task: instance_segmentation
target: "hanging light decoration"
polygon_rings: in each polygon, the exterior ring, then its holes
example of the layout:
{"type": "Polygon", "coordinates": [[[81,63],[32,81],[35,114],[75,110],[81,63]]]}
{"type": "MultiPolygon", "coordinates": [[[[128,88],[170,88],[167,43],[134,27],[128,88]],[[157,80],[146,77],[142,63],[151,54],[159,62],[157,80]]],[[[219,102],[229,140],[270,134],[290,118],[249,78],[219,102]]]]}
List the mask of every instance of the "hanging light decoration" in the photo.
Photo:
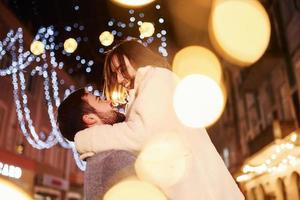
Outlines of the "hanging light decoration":
{"type": "Polygon", "coordinates": [[[151,3],[155,1],[156,0],[112,0],[112,2],[122,6],[129,7],[138,7],[146,5],[151,3]]]}
{"type": "MultiPolygon", "coordinates": [[[[59,80],[57,70],[61,70],[64,66],[64,62],[58,62],[56,58],[56,53],[61,52],[65,55],[65,52],[72,52],[65,48],[62,52],[60,47],[65,47],[65,44],[55,44],[55,38],[58,33],[53,26],[48,27],[40,27],[30,47],[30,51],[26,51],[23,45],[24,40],[23,36],[22,27],[15,31],[9,31],[6,38],[0,42],[0,61],[8,52],[12,57],[11,63],[7,66],[2,66],[0,70],[0,77],[7,76],[11,78],[13,89],[13,96],[15,103],[17,116],[21,132],[33,148],[41,149],[50,148],[59,143],[63,148],[72,149],[77,166],[82,170],[85,170],[85,162],[81,161],[75,149],[73,144],[65,140],[62,136],[57,126],[54,112],[62,100],[58,94],[65,93],[64,98],[73,91],[72,86],[61,93],[59,86],[64,84],[65,80],[59,80]],[[37,131],[32,116],[29,104],[30,98],[27,94],[26,85],[26,75],[27,71],[32,76],[40,76],[42,79],[45,102],[51,128],[48,134],[37,131]],[[23,70],[30,66],[30,70],[23,70]]],[[[158,50],[164,56],[168,55],[167,48],[166,30],[161,30],[161,36],[157,36],[161,41],[161,45],[158,50]]],[[[82,65],[86,64],[90,68],[95,62],[84,58],[79,54],[75,56],[77,61],[82,65]]],[[[114,34],[108,32],[107,37],[103,39],[103,44],[110,46],[113,42],[115,33],[121,35],[116,31],[114,34]]],[[[83,31],[85,26],[80,26],[77,22],[73,25],[65,27],[65,31],[69,32],[74,28],[83,31]]],[[[75,41],[88,41],[88,37],[78,37],[75,41]]],[[[154,41],[154,37],[149,37],[146,42],[149,44],[154,41]]],[[[159,22],[164,23],[163,17],[159,17],[159,22]]],[[[120,28],[125,28],[126,24],[122,23],[120,28]]],[[[160,5],[156,5],[157,10],[161,9],[160,5]]],[[[101,53],[104,53],[104,48],[101,48],[101,53]]],[[[142,18],[143,14],[138,15],[142,18]]],[[[102,43],[99,35],[99,39],[102,45],[102,43]]],[[[126,103],[123,99],[122,103],[126,103]]]]}
{"type": "Polygon", "coordinates": [[[64,46],[64,50],[68,53],[72,53],[76,50],[78,45],[76,40],[74,38],[70,38],[66,40],[65,39],[64,46]]]}
{"type": "Polygon", "coordinates": [[[109,46],[113,43],[114,39],[114,38],[113,34],[108,31],[105,31],[101,33],[99,37],[100,43],[104,46],[109,46]]]}
{"type": "Polygon", "coordinates": [[[172,64],[173,70],[180,78],[185,78],[186,76],[196,74],[205,75],[211,78],[217,82],[218,83],[220,83],[222,78],[222,68],[220,63],[218,59],[213,52],[212,52],[206,48],[199,46],[190,46],[180,50],[175,56],[172,64]]]}
{"type": "Polygon", "coordinates": [[[140,33],[140,36],[144,38],[146,37],[150,37],[154,34],[155,30],[154,25],[152,23],[148,22],[144,22],[140,25],[139,29],[140,33]]]}
{"type": "Polygon", "coordinates": [[[229,62],[241,66],[248,66],[256,62],[263,54],[267,48],[270,38],[271,31],[269,18],[267,13],[259,1],[255,0],[215,0],[210,17],[209,24],[209,34],[212,44],[221,56],[229,62]]]}
{"type": "Polygon", "coordinates": [[[295,167],[299,165],[300,161],[299,157],[295,154],[299,149],[297,138],[298,138],[298,132],[294,132],[285,138],[277,141],[276,145],[272,145],[272,150],[269,156],[262,160],[261,164],[256,163],[255,165],[251,164],[245,164],[241,170],[243,173],[236,177],[237,182],[243,182],[248,180],[256,176],[266,173],[272,174],[281,173],[287,170],[291,167],[295,167]]]}
{"type": "Polygon", "coordinates": [[[39,56],[37,55],[41,55],[44,51],[45,47],[43,43],[40,41],[35,40],[35,41],[32,42],[30,46],[30,50],[33,54],[39,56]]]}
{"type": "MultiPolygon", "coordinates": [[[[73,146],[63,138],[57,126],[54,111],[55,107],[57,108],[60,103],[57,72],[55,71],[56,66],[63,67],[62,61],[58,64],[56,61],[54,50],[55,46],[53,42],[48,45],[47,41],[54,41],[53,31],[51,27],[47,28],[43,28],[39,29],[38,33],[35,37],[35,41],[41,40],[45,44],[45,48],[49,50],[49,54],[44,52],[39,56],[35,57],[28,51],[24,51],[23,42],[23,32],[21,27],[16,31],[9,31],[3,43],[0,41],[0,48],[4,53],[9,52],[12,56],[11,66],[5,66],[0,71],[1,76],[11,75],[13,90],[13,94],[17,116],[20,127],[22,133],[29,143],[29,144],[35,148],[40,149],[50,148],[58,143],[64,148],[70,149],[73,146]],[[28,105],[28,101],[29,99],[26,93],[26,81],[24,71],[30,64],[33,68],[30,74],[32,76],[37,75],[43,77],[43,86],[47,111],[52,129],[47,138],[41,138],[42,133],[37,132],[35,128],[34,123],[31,117],[31,111],[28,105]],[[33,61],[39,62],[44,61],[38,64],[35,67],[33,61]],[[53,65],[51,70],[47,60],[53,65]],[[51,59],[47,59],[48,55],[50,55],[51,59]],[[18,48],[9,48],[13,46],[18,48]]],[[[79,159],[78,153],[73,153],[78,167],[83,170],[85,169],[85,163],[79,159]]],[[[1,54],[0,61],[4,55],[6,54],[1,54]]]]}

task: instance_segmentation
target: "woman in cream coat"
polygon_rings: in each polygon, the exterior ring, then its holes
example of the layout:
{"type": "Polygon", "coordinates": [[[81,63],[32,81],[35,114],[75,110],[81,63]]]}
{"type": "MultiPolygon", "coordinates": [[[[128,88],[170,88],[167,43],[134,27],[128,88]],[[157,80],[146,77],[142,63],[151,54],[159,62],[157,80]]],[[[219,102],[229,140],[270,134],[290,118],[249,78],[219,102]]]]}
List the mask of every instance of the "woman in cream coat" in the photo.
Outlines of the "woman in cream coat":
{"type": "Polygon", "coordinates": [[[203,128],[190,128],[185,126],[179,121],[173,108],[173,97],[176,86],[176,78],[170,70],[166,69],[169,65],[159,56],[136,41],[126,41],[113,48],[106,58],[104,69],[105,79],[105,91],[108,98],[112,96],[112,91],[121,87],[126,88],[129,93],[130,100],[126,114],[127,118],[125,122],[112,125],[106,125],[94,126],[79,132],[75,136],[75,143],[78,151],[83,159],[96,153],[113,149],[119,149],[134,152],[139,152],[153,139],[161,134],[173,132],[178,133],[179,137],[187,152],[185,162],[185,172],[176,183],[170,185],[160,184],[159,181],[154,183],[160,187],[171,200],[242,200],[244,197],[226,167],[211,141],[205,129],[203,128]]]}

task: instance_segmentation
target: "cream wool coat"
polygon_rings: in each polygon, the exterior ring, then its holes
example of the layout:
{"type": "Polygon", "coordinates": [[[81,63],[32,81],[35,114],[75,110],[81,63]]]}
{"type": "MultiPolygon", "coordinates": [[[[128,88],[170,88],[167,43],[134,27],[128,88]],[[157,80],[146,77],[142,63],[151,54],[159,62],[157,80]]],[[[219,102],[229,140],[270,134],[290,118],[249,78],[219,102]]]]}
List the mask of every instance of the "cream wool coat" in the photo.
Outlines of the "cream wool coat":
{"type": "Polygon", "coordinates": [[[149,66],[138,68],[135,80],[134,89],[134,98],[128,109],[126,122],[110,125],[102,125],[89,128],[79,132],[75,136],[75,145],[82,159],[100,152],[113,149],[119,149],[133,152],[140,151],[143,147],[153,136],[161,133],[173,131],[179,133],[183,143],[189,152],[189,158],[186,173],[178,183],[169,187],[160,186],[161,188],[169,198],[171,200],[243,200],[244,196],[242,194],[211,141],[205,129],[203,128],[194,129],[185,126],[179,121],[173,108],[173,96],[177,81],[173,73],[167,69],[149,66]]]}

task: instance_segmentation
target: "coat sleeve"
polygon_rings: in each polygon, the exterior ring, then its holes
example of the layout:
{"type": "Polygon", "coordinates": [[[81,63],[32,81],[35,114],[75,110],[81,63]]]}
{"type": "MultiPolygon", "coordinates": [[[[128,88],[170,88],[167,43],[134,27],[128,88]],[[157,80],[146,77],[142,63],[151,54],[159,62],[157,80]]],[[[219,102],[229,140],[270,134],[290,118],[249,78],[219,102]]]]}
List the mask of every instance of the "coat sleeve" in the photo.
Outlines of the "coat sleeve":
{"type": "Polygon", "coordinates": [[[167,111],[163,110],[173,102],[170,102],[173,88],[170,77],[171,72],[162,72],[147,74],[144,78],[139,87],[136,98],[132,105],[132,110],[129,115],[127,121],[112,125],[99,125],[91,127],[77,133],[74,139],[77,150],[80,154],[84,154],[88,152],[92,152],[96,153],[108,150],[115,149],[131,151],[139,151],[148,138],[154,126],[160,126],[157,124],[163,124],[163,120],[167,120],[167,111]]]}
{"type": "Polygon", "coordinates": [[[114,149],[124,150],[131,151],[136,151],[140,149],[142,143],[143,137],[146,133],[144,125],[141,121],[139,117],[136,117],[135,121],[129,121],[112,125],[97,125],[86,129],[77,133],[74,138],[75,144],[77,151],[81,154],[85,154],[89,152],[96,153],[114,149]]]}

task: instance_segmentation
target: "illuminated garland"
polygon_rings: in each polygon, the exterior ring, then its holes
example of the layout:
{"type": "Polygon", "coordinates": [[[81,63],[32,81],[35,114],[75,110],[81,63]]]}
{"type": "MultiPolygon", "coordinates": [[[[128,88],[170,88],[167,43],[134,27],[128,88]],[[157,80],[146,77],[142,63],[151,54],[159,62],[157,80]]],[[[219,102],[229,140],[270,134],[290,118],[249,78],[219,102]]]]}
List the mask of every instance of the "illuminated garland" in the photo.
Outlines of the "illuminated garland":
{"type": "MultiPolygon", "coordinates": [[[[64,85],[64,80],[58,80],[57,70],[62,70],[65,63],[56,61],[56,53],[63,47],[63,43],[55,44],[55,38],[58,34],[51,25],[49,28],[41,27],[34,38],[34,41],[41,41],[45,48],[43,53],[37,56],[28,51],[24,50],[23,29],[18,27],[17,31],[10,30],[4,40],[0,42],[0,60],[4,59],[6,55],[10,55],[9,59],[12,62],[7,66],[1,66],[0,73],[0,77],[11,76],[13,89],[13,96],[16,107],[16,112],[20,128],[22,133],[31,146],[38,149],[48,149],[59,143],[64,148],[71,149],[77,165],[81,170],[85,170],[86,163],[80,160],[73,143],[66,140],[62,137],[56,122],[54,111],[59,105],[62,99],[59,96],[59,85],[64,85]],[[43,79],[43,88],[44,98],[47,105],[47,111],[51,128],[50,132],[46,138],[43,132],[37,132],[33,122],[28,104],[28,97],[26,93],[26,87],[25,70],[31,67],[30,76],[41,76],[43,79]]],[[[144,44],[148,45],[154,41],[154,37],[161,40],[161,44],[157,49],[164,57],[168,56],[166,38],[167,30],[161,30],[156,35],[148,38],[142,38],[144,44]]],[[[127,26],[125,22],[116,22],[113,18],[108,22],[108,26],[113,28],[114,24],[118,26],[114,29],[123,29],[127,27],[132,28],[135,26],[134,21],[139,26],[142,22],[137,20],[131,15],[127,26]]],[[[77,66],[86,65],[86,72],[91,73],[91,68],[94,64],[94,60],[88,60],[77,54],[75,58],[78,62],[77,66]]],[[[64,91],[64,98],[66,98],[71,92],[75,90],[75,86],[72,86],[64,91]]],[[[102,95],[90,85],[87,87],[88,91],[92,92],[96,95],[102,95]]],[[[77,37],[76,40],[77,43],[89,41],[87,37],[77,37]]],[[[73,28],[83,31],[85,27],[75,22],[73,28]]],[[[122,38],[124,32],[113,30],[112,34],[122,38]]],[[[72,26],[65,26],[65,31],[69,32],[72,30],[72,26]]],[[[61,54],[68,56],[72,55],[62,49],[61,54]]],[[[164,20],[162,17],[158,19],[158,23],[163,24],[164,20]]],[[[144,18],[144,13],[139,13],[140,19],[144,18]]],[[[99,53],[104,54],[104,48],[100,48],[99,53]]],[[[128,14],[132,15],[135,11],[130,9],[128,14]]],[[[75,11],[80,10],[77,4],[74,8],[75,11]]],[[[160,10],[160,5],[156,4],[156,9],[160,10]]]]}
{"type": "Polygon", "coordinates": [[[279,157],[283,155],[296,148],[297,148],[296,142],[298,139],[298,135],[295,131],[289,138],[289,141],[285,141],[283,140],[281,144],[277,144],[275,150],[268,159],[264,159],[266,160],[261,164],[254,166],[249,165],[245,165],[242,169],[243,174],[242,174],[235,179],[239,182],[241,182],[246,181],[258,175],[266,173],[279,173],[283,172],[287,169],[289,165],[295,166],[299,163],[300,159],[296,156],[289,154],[283,158],[279,160],[277,160],[279,157]]]}

